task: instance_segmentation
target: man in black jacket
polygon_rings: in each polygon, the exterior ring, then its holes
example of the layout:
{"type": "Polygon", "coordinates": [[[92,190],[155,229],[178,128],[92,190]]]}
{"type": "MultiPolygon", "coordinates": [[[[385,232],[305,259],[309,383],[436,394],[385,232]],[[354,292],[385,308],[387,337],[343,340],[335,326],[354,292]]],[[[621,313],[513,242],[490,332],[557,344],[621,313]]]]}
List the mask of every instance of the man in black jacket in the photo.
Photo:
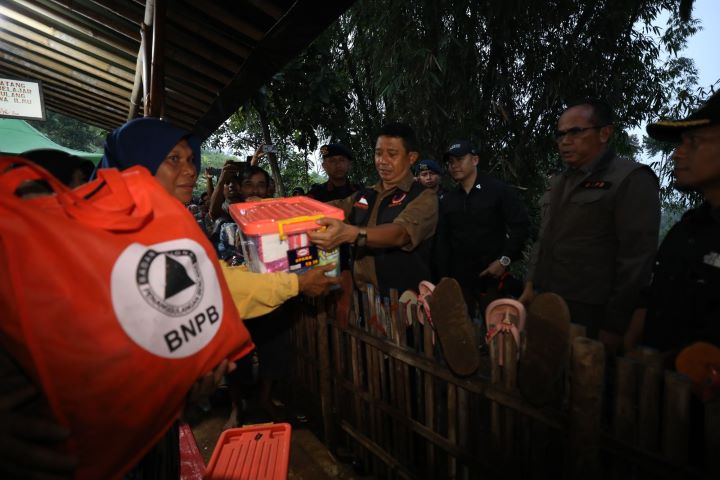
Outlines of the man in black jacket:
{"type": "Polygon", "coordinates": [[[651,286],[642,298],[643,308],[636,310],[626,342],[626,348],[632,348],[644,326],[642,343],[664,352],[675,352],[693,342],[704,341],[720,347],[720,94],[715,93],[705,105],[686,119],[661,121],[648,125],[647,130],[650,138],[679,144],[673,154],[675,187],[682,192],[695,191],[702,194],[704,202],[697,208],[689,210],[668,233],[661,245],[655,261],[651,286]]]}
{"type": "Polygon", "coordinates": [[[456,188],[446,193],[440,201],[439,219],[435,250],[435,256],[438,277],[448,276],[456,279],[462,287],[471,315],[477,301],[482,309],[492,298],[487,294],[497,290],[499,280],[513,261],[519,259],[529,233],[529,221],[527,213],[512,187],[497,179],[478,171],[479,158],[477,149],[471,142],[464,140],[454,142],[449,146],[444,156],[450,174],[457,184],[456,188]]]}

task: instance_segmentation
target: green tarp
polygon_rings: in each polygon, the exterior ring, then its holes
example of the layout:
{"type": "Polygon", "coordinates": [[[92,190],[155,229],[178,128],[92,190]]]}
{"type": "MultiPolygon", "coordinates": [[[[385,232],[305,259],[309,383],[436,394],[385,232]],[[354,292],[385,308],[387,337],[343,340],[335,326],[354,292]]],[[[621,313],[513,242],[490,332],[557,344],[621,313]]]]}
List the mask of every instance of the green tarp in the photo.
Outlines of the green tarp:
{"type": "Polygon", "coordinates": [[[19,154],[28,150],[45,149],[57,149],[90,161],[97,164],[102,157],[102,153],[90,153],[71,149],[55,143],[23,120],[16,119],[0,118],[0,153],[5,154],[19,154]]]}

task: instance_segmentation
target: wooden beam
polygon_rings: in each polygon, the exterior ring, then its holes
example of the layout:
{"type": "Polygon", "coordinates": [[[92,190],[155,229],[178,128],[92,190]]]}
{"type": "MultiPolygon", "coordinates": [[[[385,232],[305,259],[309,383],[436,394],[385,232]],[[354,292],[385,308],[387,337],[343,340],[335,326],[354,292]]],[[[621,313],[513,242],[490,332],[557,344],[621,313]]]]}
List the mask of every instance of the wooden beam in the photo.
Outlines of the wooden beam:
{"type": "Polygon", "coordinates": [[[201,4],[192,4],[198,11],[227,26],[237,33],[240,33],[257,43],[266,35],[264,31],[251,23],[237,16],[225,6],[226,4],[222,3],[220,4],[212,2],[204,2],[201,4]]]}
{"type": "Polygon", "coordinates": [[[57,97],[52,97],[47,99],[46,105],[50,105],[63,106],[63,107],[73,111],[78,115],[85,115],[94,118],[99,121],[107,120],[110,121],[119,121],[122,123],[124,120],[124,114],[122,114],[118,117],[117,113],[112,114],[100,110],[96,110],[83,105],[79,105],[74,102],[69,102],[66,98],[62,100],[57,97]]]}
{"type": "MultiPolygon", "coordinates": [[[[42,21],[22,13],[18,11],[12,10],[0,4],[0,15],[26,27],[34,29],[47,37],[74,47],[109,62],[128,69],[132,69],[132,62],[126,58],[107,50],[104,50],[90,43],[83,40],[77,36],[70,35],[56,28],[52,27],[53,21],[64,22],[64,20],[56,17],[49,17],[53,14],[49,12],[44,16],[44,10],[38,8],[39,12],[33,12],[35,17],[41,17],[42,21]]],[[[74,32],[93,37],[92,32],[87,32],[79,28],[74,32]]],[[[72,26],[72,22],[62,23],[63,26],[72,26]]],[[[17,0],[15,1],[24,5],[24,2],[17,0]]]]}
{"type": "Polygon", "coordinates": [[[213,102],[219,92],[225,85],[222,83],[209,78],[198,72],[192,71],[188,68],[179,65],[173,62],[166,65],[166,75],[167,75],[185,83],[193,88],[197,88],[202,90],[211,96],[213,102]]]}
{"type": "Polygon", "coordinates": [[[208,26],[200,22],[192,16],[192,11],[184,10],[176,6],[168,12],[168,20],[178,25],[181,30],[193,33],[207,42],[214,44],[214,48],[222,49],[243,58],[247,58],[255,45],[244,45],[235,38],[228,35],[219,30],[214,30],[208,26]]]}
{"type": "Polygon", "coordinates": [[[199,114],[203,114],[208,103],[200,101],[170,87],[170,83],[169,81],[166,89],[166,93],[168,102],[173,102],[176,104],[181,104],[189,112],[199,114]]]}
{"type": "Polygon", "coordinates": [[[270,16],[277,21],[284,13],[283,9],[274,5],[271,1],[263,0],[249,0],[248,3],[266,14],[270,16]]]}
{"type": "Polygon", "coordinates": [[[75,79],[81,82],[98,88],[104,91],[112,93],[121,97],[127,95],[129,88],[123,88],[94,77],[53,60],[31,52],[17,49],[0,39],[0,55],[4,58],[13,57],[39,66],[45,69],[63,74],[67,77],[75,79]]]}
{"type": "Polygon", "coordinates": [[[55,83],[43,82],[43,90],[44,94],[50,93],[53,96],[64,97],[80,105],[91,105],[100,110],[106,110],[115,114],[124,115],[124,111],[120,109],[118,105],[110,105],[102,103],[93,97],[79,95],[75,92],[64,86],[57,86],[55,83]]]}
{"type": "Polygon", "coordinates": [[[145,17],[147,6],[143,9],[140,5],[125,1],[101,0],[89,0],[94,4],[116,16],[120,17],[134,25],[139,25],[145,17]]]}
{"type": "Polygon", "coordinates": [[[171,75],[166,77],[166,83],[168,89],[197,103],[199,102],[202,106],[203,112],[209,103],[213,101],[216,95],[198,90],[194,89],[189,85],[173,77],[168,67],[168,73],[171,75]]]}
{"type": "Polygon", "coordinates": [[[145,114],[158,118],[163,116],[165,95],[165,37],[166,7],[165,0],[155,0],[154,5],[152,32],[151,71],[149,95],[147,99],[145,114]]]}
{"type": "Polygon", "coordinates": [[[57,102],[53,99],[48,99],[46,105],[49,109],[64,112],[69,116],[73,117],[94,125],[102,126],[102,128],[111,129],[118,125],[123,124],[121,119],[118,124],[117,119],[104,115],[99,115],[91,111],[80,109],[61,103],[57,102]]]}
{"type": "Polygon", "coordinates": [[[30,51],[34,55],[38,55],[75,69],[76,71],[84,73],[106,81],[122,88],[131,88],[130,82],[126,79],[110,74],[103,70],[96,67],[79,61],[71,56],[62,54],[52,49],[32,43],[9,32],[0,39],[0,49],[4,49],[19,56],[23,56],[30,57],[30,51]]]}
{"type": "Polygon", "coordinates": [[[109,16],[101,14],[86,7],[84,7],[72,0],[48,0],[91,21],[101,26],[120,34],[129,39],[134,41],[139,42],[140,38],[139,33],[136,28],[124,20],[117,17],[113,18],[109,16]]]}
{"type": "Polygon", "coordinates": [[[45,69],[42,67],[10,55],[4,55],[0,51],[0,64],[6,68],[22,72],[20,76],[39,79],[44,81],[48,78],[54,79],[64,85],[71,85],[85,92],[89,95],[94,95],[107,98],[115,98],[119,103],[124,103],[124,99],[115,95],[86,84],[56,72],[45,69]]]}
{"type": "Polygon", "coordinates": [[[43,47],[59,53],[92,66],[110,74],[129,81],[132,77],[131,72],[127,69],[115,65],[93,55],[90,55],[79,49],[69,46],[54,39],[41,34],[17,24],[12,21],[6,21],[0,24],[0,30],[13,34],[20,38],[39,44],[43,47]]]}
{"type": "Polygon", "coordinates": [[[165,103],[167,111],[177,111],[181,112],[189,117],[194,118],[198,118],[205,112],[202,110],[200,110],[189,107],[181,98],[173,97],[168,94],[165,103]]]}
{"type": "Polygon", "coordinates": [[[25,0],[14,0],[15,4],[22,6],[26,12],[36,17],[41,17],[40,23],[50,26],[53,30],[60,29],[66,29],[93,39],[97,41],[133,57],[135,56],[134,51],[137,47],[137,42],[133,42],[122,37],[113,36],[102,30],[95,27],[90,27],[80,22],[74,17],[68,13],[51,10],[36,3],[25,0]]]}

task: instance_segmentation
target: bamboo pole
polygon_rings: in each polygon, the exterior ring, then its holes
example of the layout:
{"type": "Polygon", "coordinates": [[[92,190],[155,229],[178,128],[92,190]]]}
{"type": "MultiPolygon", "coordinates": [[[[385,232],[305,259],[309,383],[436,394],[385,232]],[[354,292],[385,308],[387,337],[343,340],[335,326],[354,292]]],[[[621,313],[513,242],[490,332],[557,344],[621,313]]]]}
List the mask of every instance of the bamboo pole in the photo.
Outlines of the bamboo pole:
{"type": "Polygon", "coordinates": [[[580,337],[573,340],[572,377],[570,415],[569,448],[571,455],[568,467],[570,471],[570,478],[580,478],[591,479],[600,478],[599,448],[600,442],[605,364],[605,356],[603,346],[600,342],[580,337]]]}
{"type": "Polygon", "coordinates": [[[152,44],[150,54],[150,72],[149,97],[147,97],[147,107],[145,110],[146,116],[158,117],[162,117],[164,112],[165,66],[165,39],[166,7],[165,0],[155,0],[152,27],[152,44]]]}

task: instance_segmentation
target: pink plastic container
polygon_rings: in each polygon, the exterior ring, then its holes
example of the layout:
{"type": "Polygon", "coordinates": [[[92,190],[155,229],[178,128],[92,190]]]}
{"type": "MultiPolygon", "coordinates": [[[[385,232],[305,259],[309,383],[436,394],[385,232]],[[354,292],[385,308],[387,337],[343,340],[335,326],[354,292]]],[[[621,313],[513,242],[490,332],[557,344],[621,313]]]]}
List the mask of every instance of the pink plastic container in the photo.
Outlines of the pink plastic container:
{"type": "Polygon", "coordinates": [[[258,425],[226,430],[221,434],[207,468],[205,480],[286,480],[288,473],[291,433],[291,425],[287,423],[258,425]]]}

